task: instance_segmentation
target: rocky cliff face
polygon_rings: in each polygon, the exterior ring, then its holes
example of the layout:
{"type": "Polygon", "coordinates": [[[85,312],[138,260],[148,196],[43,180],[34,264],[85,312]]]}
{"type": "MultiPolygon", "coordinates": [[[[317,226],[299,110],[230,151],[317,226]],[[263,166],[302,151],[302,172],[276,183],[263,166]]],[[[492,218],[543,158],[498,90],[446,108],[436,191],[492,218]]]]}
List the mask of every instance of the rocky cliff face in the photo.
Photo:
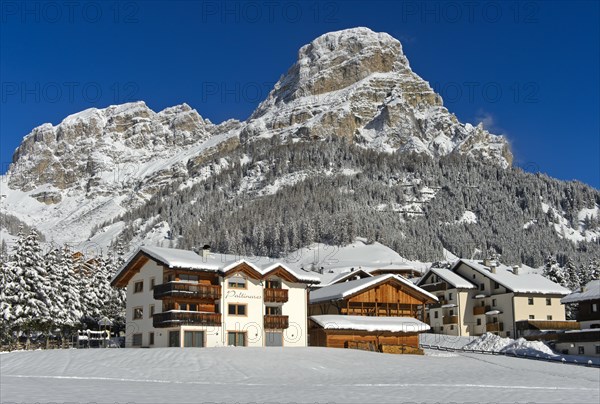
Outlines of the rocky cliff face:
{"type": "Polygon", "coordinates": [[[399,41],[384,33],[375,33],[365,27],[324,34],[299,50],[298,59],[246,122],[232,120],[216,125],[203,118],[186,103],[155,113],[141,101],[99,109],[93,108],[67,117],[59,125],[43,124],[28,134],[14,154],[13,162],[5,179],[10,187],[3,189],[3,203],[0,208],[47,232],[59,242],[68,232],[70,238],[86,239],[93,226],[141,204],[160,188],[179,181],[189,183],[212,174],[201,170],[200,166],[210,160],[212,152],[235,149],[239,143],[272,136],[312,141],[331,136],[341,136],[363,147],[385,152],[402,151],[428,154],[434,158],[458,152],[505,168],[510,167],[512,156],[507,142],[503,137],[490,134],[480,125],[461,124],[443,105],[442,100],[425,81],[412,71],[399,41]],[[64,233],[67,228],[78,229],[64,233]]]}
{"type": "Polygon", "coordinates": [[[441,97],[433,91],[429,84],[412,71],[399,41],[384,33],[375,33],[365,27],[324,34],[299,50],[298,60],[279,81],[268,97],[252,115],[242,132],[242,137],[281,135],[310,139],[333,135],[345,137],[362,145],[384,151],[400,150],[428,154],[435,157],[457,152],[490,161],[505,168],[512,163],[512,154],[504,137],[491,135],[482,126],[462,125],[443,105],[441,97]]]}

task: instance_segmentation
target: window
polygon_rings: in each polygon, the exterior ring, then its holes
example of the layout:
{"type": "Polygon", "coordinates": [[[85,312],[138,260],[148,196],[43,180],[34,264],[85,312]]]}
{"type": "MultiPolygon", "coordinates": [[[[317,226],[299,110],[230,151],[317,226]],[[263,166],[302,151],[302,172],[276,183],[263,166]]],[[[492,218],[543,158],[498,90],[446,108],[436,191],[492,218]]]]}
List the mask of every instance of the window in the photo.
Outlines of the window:
{"type": "Polygon", "coordinates": [[[450,310],[449,313],[450,316],[454,316],[454,311],[452,310],[450,310]]]}
{"type": "Polygon", "coordinates": [[[141,346],[142,344],[142,335],[141,333],[137,333],[132,335],[132,346],[141,346]]]}
{"type": "Polygon", "coordinates": [[[184,334],[184,347],[204,347],[204,332],[202,331],[185,331],[184,334]]]}
{"type": "Polygon", "coordinates": [[[246,315],[246,305],[242,304],[229,304],[228,307],[228,311],[229,315],[247,316],[246,315]]]}
{"type": "Polygon", "coordinates": [[[528,297],[528,305],[534,305],[534,298],[530,297],[529,299],[528,297]]]}
{"type": "Polygon", "coordinates": [[[149,318],[152,318],[154,315],[155,309],[155,305],[150,305],[149,308],[149,318]]]}
{"type": "Polygon", "coordinates": [[[228,332],[228,345],[231,346],[245,346],[246,344],[246,333],[244,332],[228,332]]]}
{"type": "Polygon", "coordinates": [[[552,320],[552,315],[547,315],[547,320],[552,320]]]}
{"type": "Polygon", "coordinates": [[[595,352],[596,354],[600,354],[600,345],[596,345],[595,348],[595,352]]]}
{"type": "Polygon", "coordinates": [[[154,345],[154,332],[149,332],[149,345],[154,345]]]}
{"type": "Polygon", "coordinates": [[[546,305],[549,306],[552,304],[551,298],[546,298],[546,305]]]}
{"type": "Polygon", "coordinates": [[[476,279],[476,275],[474,273],[472,276],[472,279],[476,279]]]}
{"type": "Polygon", "coordinates": [[[482,323],[480,318],[478,318],[477,321],[476,325],[477,324],[479,327],[481,324],[482,323]]]}
{"type": "Polygon", "coordinates": [[[155,278],[150,278],[150,290],[153,290],[155,286],[155,278]]]}
{"type": "Polygon", "coordinates": [[[450,325],[450,330],[454,330],[454,325],[450,325]]]}
{"type": "Polygon", "coordinates": [[[439,317],[438,312],[439,311],[434,311],[434,318],[438,319],[437,318],[439,317]]]}
{"type": "Polygon", "coordinates": [[[593,303],[591,306],[591,311],[594,312],[598,312],[598,305],[597,303],[593,303]]]}
{"type": "Polygon", "coordinates": [[[578,354],[582,355],[586,353],[585,352],[584,346],[578,346],[578,354]]]}
{"type": "Polygon", "coordinates": [[[194,303],[179,303],[179,310],[188,311],[197,311],[198,306],[194,303]]]}
{"type": "Polygon", "coordinates": [[[497,289],[501,288],[500,287],[500,284],[497,282],[494,283],[494,288],[497,289]]]}
{"type": "Polygon", "coordinates": [[[281,285],[281,281],[277,280],[267,280],[265,283],[265,287],[268,288],[280,289],[282,287],[281,285]]]}
{"type": "Polygon", "coordinates": [[[144,318],[143,317],[143,308],[141,307],[137,307],[133,309],[133,319],[135,320],[144,318]]]}
{"type": "Polygon", "coordinates": [[[135,282],[134,287],[134,293],[138,293],[143,292],[143,281],[137,281],[139,282],[135,282]]]}
{"type": "Polygon", "coordinates": [[[282,311],[281,306],[267,306],[266,309],[266,315],[282,315],[282,311]]]}
{"type": "Polygon", "coordinates": [[[485,306],[485,302],[483,299],[481,302],[481,307],[484,307],[485,306]]]}
{"type": "Polygon", "coordinates": [[[448,300],[452,300],[453,299],[453,295],[454,294],[450,293],[448,295],[448,300]]]}
{"type": "Polygon", "coordinates": [[[535,318],[534,315],[529,315],[529,319],[532,320],[535,318]]]}
{"type": "Polygon", "coordinates": [[[506,337],[510,337],[510,331],[506,331],[506,337]]]}
{"type": "Polygon", "coordinates": [[[194,282],[198,282],[199,279],[197,275],[183,274],[179,274],[179,280],[182,281],[194,282]]]}
{"type": "Polygon", "coordinates": [[[246,279],[242,277],[238,276],[234,277],[233,277],[228,280],[228,286],[229,288],[238,289],[246,289],[246,279]]]}
{"type": "Polygon", "coordinates": [[[480,289],[482,292],[485,288],[485,287],[484,283],[481,283],[480,285],[480,289]]]}
{"type": "Polygon", "coordinates": [[[496,305],[496,299],[492,299],[492,306],[495,307],[496,305]]]}

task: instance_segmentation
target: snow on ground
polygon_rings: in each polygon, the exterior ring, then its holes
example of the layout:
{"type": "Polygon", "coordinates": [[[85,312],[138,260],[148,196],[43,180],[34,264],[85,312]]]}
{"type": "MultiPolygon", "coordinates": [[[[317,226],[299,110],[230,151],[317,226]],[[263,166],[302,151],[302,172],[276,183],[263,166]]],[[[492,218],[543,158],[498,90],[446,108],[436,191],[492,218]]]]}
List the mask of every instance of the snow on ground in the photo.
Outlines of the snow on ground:
{"type": "Polygon", "coordinates": [[[490,333],[486,333],[477,339],[464,346],[466,349],[481,350],[495,352],[513,353],[521,355],[534,356],[539,355],[544,357],[549,356],[557,356],[550,348],[540,341],[528,341],[522,338],[516,340],[509,338],[504,338],[490,333]]]}
{"type": "Polygon", "coordinates": [[[599,369],[499,356],[469,354],[420,356],[383,354],[356,350],[317,348],[229,348],[178,349],[171,348],[151,349],[100,349],[17,352],[0,355],[1,402],[133,402],[137,403],[176,402],[334,402],[339,403],[460,402],[598,403],[600,399],[600,374],[599,369]]]}

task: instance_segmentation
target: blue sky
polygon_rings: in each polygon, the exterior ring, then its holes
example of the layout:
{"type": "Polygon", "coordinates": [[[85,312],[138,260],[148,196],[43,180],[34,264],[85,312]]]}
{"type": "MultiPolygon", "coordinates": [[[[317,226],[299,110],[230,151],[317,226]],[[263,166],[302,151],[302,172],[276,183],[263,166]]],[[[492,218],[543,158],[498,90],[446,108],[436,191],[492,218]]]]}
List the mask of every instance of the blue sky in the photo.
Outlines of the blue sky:
{"type": "Polygon", "coordinates": [[[143,99],[154,111],[185,102],[215,123],[229,118],[246,119],[275,83],[294,62],[299,48],[324,32],[359,26],[387,32],[401,41],[414,71],[426,80],[443,96],[446,107],[463,122],[483,122],[495,133],[505,134],[511,140],[516,165],[566,180],[577,179],[600,189],[600,49],[599,2],[523,1],[519,2],[423,1],[310,1],[254,2],[218,1],[24,2],[7,0],[0,3],[0,124],[2,173],[6,170],[14,150],[30,129],[45,122],[58,123],[66,116],[84,109],[143,99]]]}

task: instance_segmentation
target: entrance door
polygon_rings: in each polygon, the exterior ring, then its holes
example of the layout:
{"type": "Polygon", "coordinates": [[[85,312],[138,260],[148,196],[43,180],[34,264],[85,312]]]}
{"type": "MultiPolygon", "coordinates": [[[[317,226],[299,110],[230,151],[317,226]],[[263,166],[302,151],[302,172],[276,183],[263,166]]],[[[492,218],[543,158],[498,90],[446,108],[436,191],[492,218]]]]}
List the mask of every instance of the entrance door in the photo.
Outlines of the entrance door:
{"type": "Polygon", "coordinates": [[[266,332],[266,346],[279,347],[283,346],[283,333],[281,332],[266,332]]]}
{"type": "Polygon", "coordinates": [[[185,331],[184,334],[184,347],[204,347],[204,332],[202,331],[185,331]]]}
{"type": "Polygon", "coordinates": [[[169,334],[169,347],[180,347],[180,335],[179,331],[170,331],[169,334]]]}

